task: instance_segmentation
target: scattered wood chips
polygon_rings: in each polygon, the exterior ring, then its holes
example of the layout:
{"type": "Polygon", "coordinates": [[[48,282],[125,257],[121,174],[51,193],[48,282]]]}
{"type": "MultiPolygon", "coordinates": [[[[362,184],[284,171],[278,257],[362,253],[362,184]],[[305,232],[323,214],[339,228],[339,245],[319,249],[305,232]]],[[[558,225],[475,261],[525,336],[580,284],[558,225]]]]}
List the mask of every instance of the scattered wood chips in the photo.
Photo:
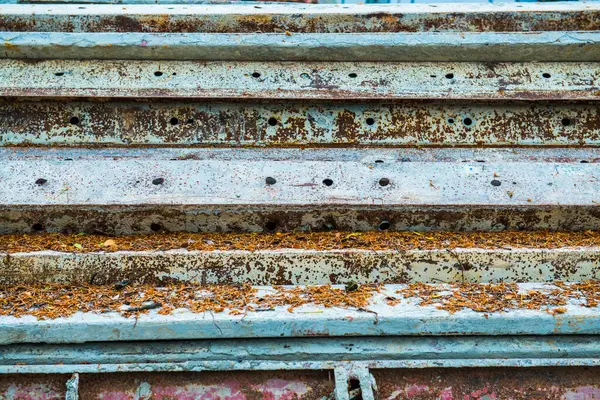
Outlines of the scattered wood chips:
{"type": "MultiPolygon", "coordinates": [[[[286,287],[276,286],[266,291],[260,291],[248,285],[204,285],[181,282],[173,282],[157,285],[120,282],[114,285],[79,285],[47,284],[0,287],[0,315],[20,316],[32,315],[40,319],[50,319],[69,316],[79,311],[100,313],[107,312],[118,312],[125,316],[135,316],[156,308],[159,314],[167,314],[176,309],[184,308],[194,312],[220,312],[227,311],[232,314],[242,314],[249,312],[271,311],[276,307],[285,307],[291,312],[304,304],[313,304],[328,307],[352,308],[368,312],[374,294],[381,293],[383,286],[375,285],[347,285],[345,289],[327,285],[286,287]]],[[[523,291],[515,283],[469,284],[443,285],[439,284],[410,284],[397,291],[398,297],[386,297],[386,302],[392,306],[401,303],[403,299],[416,298],[421,306],[431,305],[452,313],[465,309],[486,313],[501,312],[516,309],[545,310],[552,314],[565,313],[568,299],[575,299],[584,307],[597,307],[600,301],[600,281],[585,281],[576,283],[557,282],[541,289],[523,291]]]]}
{"type": "Polygon", "coordinates": [[[326,232],[300,233],[302,232],[268,234],[264,233],[160,233],[149,235],[111,236],[80,234],[65,234],[53,233],[0,235],[0,252],[23,252],[47,250],[70,252],[116,251],[121,250],[140,251],[181,249],[210,251],[215,250],[246,250],[253,251],[286,248],[320,250],[345,249],[391,250],[471,248],[475,247],[488,249],[533,247],[534,248],[552,248],[578,246],[600,246],[600,231],[570,232],[526,231],[504,231],[500,232],[326,232]]]}
{"type": "Polygon", "coordinates": [[[247,285],[205,285],[177,282],[160,285],[119,283],[115,285],[73,285],[51,284],[0,287],[0,315],[9,315],[17,317],[30,314],[40,319],[50,319],[69,316],[79,311],[100,313],[115,311],[127,316],[146,312],[151,309],[158,309],[158,314],[167,314],[175,309],[184,308],[197,313],[208,311],[221,312],[227,310],[234,315],[252,311],[269,311],[278,306],[285,306],[290,312],[298,307],[308,303],[329,307],[348,307],[361,308],[367,306],[373,294],[380,287],[373,285],[362,285],[355,290],[349,292],[342,288],[334,288],[330,286],[282,287],[274,287],[268,294],[260,294],[257,289],[247,285]]]}

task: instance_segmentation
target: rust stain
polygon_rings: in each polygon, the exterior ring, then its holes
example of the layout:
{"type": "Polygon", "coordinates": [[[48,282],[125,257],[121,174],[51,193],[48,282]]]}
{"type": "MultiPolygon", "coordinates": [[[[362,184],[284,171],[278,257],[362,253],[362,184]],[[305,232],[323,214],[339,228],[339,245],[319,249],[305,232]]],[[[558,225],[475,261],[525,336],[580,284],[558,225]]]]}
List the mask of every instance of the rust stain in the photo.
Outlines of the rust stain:
{"type": "Polygon", "coordinates": [[[499,368],[421,369],[373,370],[378,386],[380,399],[391,400],[401,399],[416,400],[482,400],[505,399],[523,400],[540,399],[548,400],[593,399],[600,397],[600,389],[597,378],[600,368],[556,367],[547,367],[543,368],[499,368]]]}

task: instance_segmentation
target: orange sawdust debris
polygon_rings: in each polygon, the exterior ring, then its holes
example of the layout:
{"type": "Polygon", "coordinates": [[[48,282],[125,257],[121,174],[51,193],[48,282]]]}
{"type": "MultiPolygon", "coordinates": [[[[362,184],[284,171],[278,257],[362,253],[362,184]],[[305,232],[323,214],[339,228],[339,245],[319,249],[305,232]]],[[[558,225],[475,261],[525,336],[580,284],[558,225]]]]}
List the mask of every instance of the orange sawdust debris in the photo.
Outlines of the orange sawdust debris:
{"type": "Polygon", "coordinates": [[[121,250],[140,251],[180,249],[209,251],[216,250],[243,250],[254,251],[286,248],[295,249],[323,250],[346,249],[387,250],[405,251],[415,249],[431,250],[436,249],[472,248],[496,249],[509,248],[552,248],[578,246],[600,246],[600,231],[570,232],[524,231],[483,232],[372,232],[325,232],[255,233],[160,233],[148,235],[108,236],[93,234],[65,234],[53,233],[0,235],[0,251],[9,253],[48,250],[67,252],[78,252],[117,251],[121,250]]]}
{"type": "Polygon", "coordinates": [[[46,284],[34,285],[0,286],[0,315],[20,316],[31,315],[41,319],[50,319],[70,316],[79,311],[100,313],[114,311],[126,316],[135,315],[157,308],[159,314],[167,314],[176,309],[184,308],[194,312],[222,312],[228,310],[233,314],[240,314],[249,311],[266,311],[278,306],[286,306],[290,311],[305,304],[314,304],[326,307],[362,308],[368,305],[373,293],[379,289],[375,285],[361,285],[357,290],[350,292],[327,285],[300,287],[277,287],[265,294],[260,294],[258,290],[248,285],[204,285],[180,282],[171,282],[159,286],[150,284],[82,285],[46,284]]]}
{"type": "Polygon", "coordinates": [[[570,298],[582,301],[582,306],[589,307],[596,307],[600,300],[600,281],[590,280],[577,283],[566,283],[558,281],[549,287],[541,289],[531,289],[526,292],[522,291],[516,283],[463,283],[446,286],[418,283],[410,284],[396,293],[406,298],[417,298],[421,306],[433,305],[440,309],[453,313],[465,309],[485,313],[500,312],[518,309],[540,310],[544,309],[554,315],[566,312],[565,306],[570,298]]]}
{"type": "MultiPolygon", "coordinates": [[[[248,312],[270,311],[277,307],[286,307],[288,311],[295,312],[298,307],[309,304],[325,307],[351,308],[368,312],[374,295],[382,292],[382,285],[358,285],[350,290],[328,285],[284,287],[280,286],[259,290],[249,285],[206,285],[173,281],[158,285],[121,283],[113,285],[83,285],[49,284],[0,286],[0,315],[20,316],[31,315],[41,319],[50,319],[70,316],[77,312],[118,312],[125,316],[135,316],[156,308],[159,314],[167,314],[176,309],[187,309],[193,312],[227,312],[238,315],[248,312]]],[[[600,301],[600,281],[590,281],[574,283],[556,282],[551,286],[524,291],[515,283],[466,283],[450,285],[416,283],[404,286],[396,292],[397,297],[388,296],[383,299],[390,306],[396,305],[407,299],[417,299],[419,306],[433,306],[452,313],[465,309],[483,313],[503,312],[516,309],[544,310],[554,315],[566,313],[568,300],[575,299],[584,307],[597,307],[600,301]]]]}

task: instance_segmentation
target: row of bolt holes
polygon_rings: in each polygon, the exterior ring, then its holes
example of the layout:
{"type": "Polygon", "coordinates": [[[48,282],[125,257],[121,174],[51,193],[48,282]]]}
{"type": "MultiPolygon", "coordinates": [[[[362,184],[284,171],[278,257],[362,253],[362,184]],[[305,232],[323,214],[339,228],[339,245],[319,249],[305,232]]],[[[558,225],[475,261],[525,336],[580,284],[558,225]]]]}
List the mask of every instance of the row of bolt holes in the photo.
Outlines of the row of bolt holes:
{"type": "MultiPolygon", "coordinates": [[[[261,73],[257,72],[254,72],[250,75],[254,78],[259,78],[261,77],[261,73]]],[[[446,79],[454,79],[454,74],[452,73],[448,73],[444,75],[446,79]]],[[[541,76],[546,79],[547,79],[551,78],[551,74],[547,73],[542,73],[541,76]]],[[[355,73],[350,73],[349,72],[348,77],[353,78],[357,78],[359,74],[355,73]]],[[[155,76],[161,76],[163,74],[159,71],[156,71],[158,72],[154,72],[155,76]],[[157,73],[160,73],[160,75],[157,75],[157,73]]],[[[301,76],[306,78],[310,76],[307,74],[302,74],[301,76]]],[[[431,78],[437,78],[437,75],[430,75],[431,78]]]]}
{"type": "MultiPolygon", "coordinates": [[[[268,124],[271,126],[276,126],[280,122],[275,118],[272,117],[268,119],[268,124]]],[[[569,126],[572,124],[572,120],[568,118],[564,118],[560,121],[563,126],[569,126]]],[[[468,117],[463,119],[464,126],[470,126],[473,124],[473,120],[468,117]]],[[[177,118],[174,117],[170,119],[170,124],[174,126],[178,125],[181,121],[177,118]]],[[[72,117],[69,122],[74,125],[79,125],[80,121],[78,117],[72,117]]],[[[375,119],[370,117],[364,121],[369,125],[375,125],[375,119]]],[[[446,121],[450,124],[454,124],[455,122],[454,118],[450,118],[446,121]]],[[[186,122],[190,124],[194,123],[194,119],[188,119],[186,122]]]]}
{"type": "MultiPolygon", "coordinates": [[[[268,231],[275,231],[277,228],[277,223],[273,221],[270,221],[265,224],[265,229],[268,231]]],[[[387,221],[382,221],[378,226],[378,230],[387,230],[391,227],[391,223],[387,221]]],[[[266,185],[272,186],[276,184],[277,180],[272,177],[267,177],[265,180],[266,185]]],[[[387,178],[381,178],[378,182],[380,186],[385,187],[390,184],[390,180],[387,178]]],[[[163,229],[161,225],[153,222],[150,226],[151,230],[157,232],[163,229]]],[[[156,185],[160,185],[164,183],[164,178],[156,178],[152,180],[152,184],[156,185]]],[[[31,226],[33,231],[43,231],[43,226],[38,223],[31,226]]],[[[334,182],[332,179],[327,178],[321,182],[326,186],[332,186],[334,182]]],[[[503,183],[499,180],[495,179],[490,182],[491,186],[498,187],[503,183]]],[[[47,183],[47,180],[43,178],[39,178],[34,182],[38,185],[43,185],[47,183]]],[[[322,228],[325,230],[333,230],[335,227],[327,225],[322,228]]],[[[588,160],[582,160],[581,163],[588,163],[588,160]]],[[[376,160],[377,163],[382,163],[382,160],[376,160]]]]}
{"type": "MultiPolygon", "coordinates": [[[[276,126],[280,122],[275,118],[272,117],[268,119],[268,124],[271,126],[276,126]]],[[[471,126],[473,122],[472,118],[467,117],[463,119],[464,126],[471,126]]],[[[174,117],[170,119],[170,124],[174,126],[178,125],[181,121],[177,118],[174,117]]],[[[568,126],[573,122],[567,118],[563,118],[561,122],[563,126],[568,126]]],[[[78,125],[80,121],[78,117],[72,117],[69,122],[74,125],[78,125]]],[[[370,117],[364,121],[369,125],[375,125],[375,119],[370,117]]],[[[154,71],[154,76],[159,77],[163,75],[163,71],[154,71]]],[[[250,75],[255,78],[261,77],[260,72],[255,72],[250,75]]],[[[453,79],[455,74],[449,73],[444,76],[448,79],[453,79]]],[[[359,75],[355,73],[351,73],[347,75],[351,78],[355,78],[359,75]]],[[[446,121],[450,124],[454,124],[455,122],[454,118],[450,118],[446,121]]],[[[552,76],[548,73],[544,73],[541,75],[545,78],[549,78],[552,76]]],[[[56,72],[55,76],[63,76],[65,72],[56,72]]],[[[190,124],[194,123],[194,119],[188,119],[186,123],[190,124]]],[[[438,77],[435,75],[431,75],[431,77],[438,77]]],[[[176,75],[175,71],[172,75],[176,75]]]]}
{"type": "MultiPolygon", "coordinates": [[[[261,78],[261,73],[257,72],[254,72],[250,75],[254,78],[261,78]]],[[[161,71],[155,71],[153,76],[160,77],[165,74],[161,71]]],[[[454,73],[447,73],[444,78],[450,79],[454,79],[454,73]]],[[[347,77],[353,78],[357,78],[359,74],[355,73],[349,73],[347,77]]],[[[547,73],[542,73],[542,77],[547,79],[551,78],[551,74],[547,73]]],[[[54,75],[58,77],[64,76],[65,72],[55,72],[54,75]]],[[[308,74],[302,74],[301,77],[308,77],[308,74]]],[[[436,75],[430,75],[430,77],[435,78],[438,76],[436,75]]],[[[178,74],[174,71],[172,74],[174,76],[178,74]]]]}
{"type": "MultiPolygon", "coordinates": [[[[564,126],[569,126],[572,124],[572,120],[568,118],[563,118],[560,123],[564,126]]],[[[272,117],[268,119],[268,124],[271,126],[275,126],[279,123],[277,119],[272,117]]],[[[473,124],[473,120],[468,117],[463,119],[464,126],[470,126],[473,124]]],[[[181,121],[176,117],[170,119],[170,124],[174,126],[178,125],[181,121]]],[[[74,125],[79,125],[80,121],[78,117],[72,117],[69,122],[74,125]]],[[[368,117],[365,121],[368,125],[375,125],[375,119],[368,117]]],[[[446,121],[450,124],[454,124],[455,122],[454,118],[450,118],[446,121]]],[[[194,119],[188,119],[186,122],[190,124],[194,123],[194,119]]]]}

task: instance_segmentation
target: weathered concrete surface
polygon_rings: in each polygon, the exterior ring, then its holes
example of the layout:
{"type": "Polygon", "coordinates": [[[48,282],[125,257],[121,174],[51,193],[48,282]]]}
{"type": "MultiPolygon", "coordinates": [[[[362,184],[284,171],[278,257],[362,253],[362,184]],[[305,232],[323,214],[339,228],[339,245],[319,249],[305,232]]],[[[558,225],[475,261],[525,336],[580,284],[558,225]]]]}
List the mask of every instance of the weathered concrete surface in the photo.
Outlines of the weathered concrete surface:
{"type": "Polygon", "coordinates": [[[28,344],[8,345],[1,347],[3,356],[0,360],[0,373],[70,373],[74,372],[93,373],[159,371],[170,372],[181,371],[230,370],[291,370],[332,369],[338,366],[357,366],[368,367],[377,374],[379,368],[396,368],[409,367],[420,368],[482,366],[513,366],[517,367],[599,365],[600,355],[598,337],[593,335],[549,336],[508,336],[379,337],[329,338],[287,338],[132,342],[107,342],[65,345],[61,344],[28,344]]]}
{"type": "Polygon", "coordinates": [[[107,59],[269,61],[383,61],[496,62],[563,61],[567,62],[600,60],[600,33],[590,32],[536,32],[482,33],[465,32],[428,33],[427,37],[420,33],[364,33],[358,34],[336,33],[244,33],[240,34],[222,33],[120,33],[0,32],[0,42],[5,43],[0,54],[1,58],[38,59],[107,59]]]}
{"type": "Polygon", "coordinates": [[[598,204],[598,180],[600,173],[600,149],[432,149],[428,150],[410,149],[239,149],[232,151],[220,149],[11,149],[0,149],[0,162],[7,166],[0,171],[0,179],[3,183],[0,201],[4,206],[99,205],[109,206],[160,205],[233,206],[256,205],[279,207],[286,206],[391,206],[590,206],[598,204]]]}
{"type": "MultiPolygon", "coordinates": [[[[287,306],[277,307],[271,311],[249,311],[240,315],[231,315],[228,310],[218,313],[193,313],[179,308],[168,315],[161,315],[154,310],[135,318],[125,318],[116,313],[77,313],[70,317],[47,320],[38,320],[30,315],[19,318],[9,316],[0,317],[0,344],[31,343],[79,343],[95,341],[165,340],[192,339],[331,336],[387,336],[522,335],[600,335],[600,315],[598,307],[587,308],[581,305],[581,299],[569,299],[564,311],[553,315],[546,310],[527,310],[521,309],[495,313],[478,313],[469,309],[452,313],[438,309],[435,305],[420,306],[414,298],[403,299],[396,305],[389,305],[386,299],[397,296],[396,291],[402,286],[396,285],[387,285],[379,292],[375,293],[368,308],[362,309],[329,308],[310,304],[299,307],[290,312],[287,306]]],[[[519,289],[526,292],[532,289],[548,287],[538,284],[524,283],[519,285],[519,289]]],[[[273,286],[258,289],[273,292],[273,286]]]]}
{"type": "Polygon", "coordinates": [[[161,98],[276,99],[435,99],[504,100],[593,100],[599,97],[600,75],[597,63],[430,63],[310,62],[139,61],[83,60],[38,60],[34,62],[24,60],[0,59],[0,96],[29,97],[161,98]]]}
{"type": "Polygon", "coordinates": [[[0,31],[71,32],[156,32],[273,33],[296,32],[315,33],[402,32],[511,32],[534,31],[594,31],[600,29],[599,17],[600,9],[595,2],[555,2],[551,3],[439,4],[350,4],[344,5],[322,4],[263,4],[257,7],[253,4],[238,4],[234,7],[221,4],[129,4],[80,4],[47,4],[21,5],[5,4],[0,6],[0,31]]]}
{"type": "Polygon", "coordinates": [[[346,250],[320,251],[284,249],[276,251],[214,251],[206,252],[185,250],[100,253],[64,253],[47,251],[41,252],[0,254],[0,283],[9,284],[49,282],[72,283],[110,283],[125,280],[148,282],[169,278],[206,284],[249,283],[255,285],[282,284],[344,284],[351,281],[365,283],[384,283],[497,282],[501,281],[538,282],[559,280],[576,281],[600,278],[600,248],[562,248],[558,249],[511,249],[489,250],[476,249],[389,251],[346,250]]]}
{"type": "Polygon", "coordinates": [[[514,230],[600,230],[600,214],[596,205],[586,206],[542,206],[538,205],[513,207],[492,205],[486,206],[343,206],[298,207],[294,206],[279,207],[249,206],[187,206],[163,204],[154,206],[108,206],[102,205],[80,206],[71,205],[51,206],[0,206],[0,233],[60,232],[71,233],[87,232],[114,235],[161,232],[243,232],[306,231],[327,231],[335,228],[344,231],[394,230],[399,231],[489,231],[514,230]]]}
{"type": "Polygon", "coordinates": [[[7,167],[0,170],[3,189],[0,193],[0,228],[3,233],[23,231],[61,231],[123,233],[158,231],[224,231],[325,230],[329,229],[352,230],[389,229],[395,230],[554,229],[595,229],[599,226],[597,182],[600,171],[600,154],[597,148],[536,149],[235,149],[68,149],[2,148],[0,160],[7,167]]]}
{"type": "Polygon", "coordinates": [[[382,102],[357,103],[353,102],[307,104],[303,102],[242,103],[218,102],[113,101],[109,102],[55,101],[13,101],[0,101],[0,146],[28,144],[71,146],[86,145],[259,146],[348,145],[402,146],[547,145],[600,145],[600,117],[596,103],[561,104],[540,102],[531,103],[400,102],[396,103],[382,102]]]}

